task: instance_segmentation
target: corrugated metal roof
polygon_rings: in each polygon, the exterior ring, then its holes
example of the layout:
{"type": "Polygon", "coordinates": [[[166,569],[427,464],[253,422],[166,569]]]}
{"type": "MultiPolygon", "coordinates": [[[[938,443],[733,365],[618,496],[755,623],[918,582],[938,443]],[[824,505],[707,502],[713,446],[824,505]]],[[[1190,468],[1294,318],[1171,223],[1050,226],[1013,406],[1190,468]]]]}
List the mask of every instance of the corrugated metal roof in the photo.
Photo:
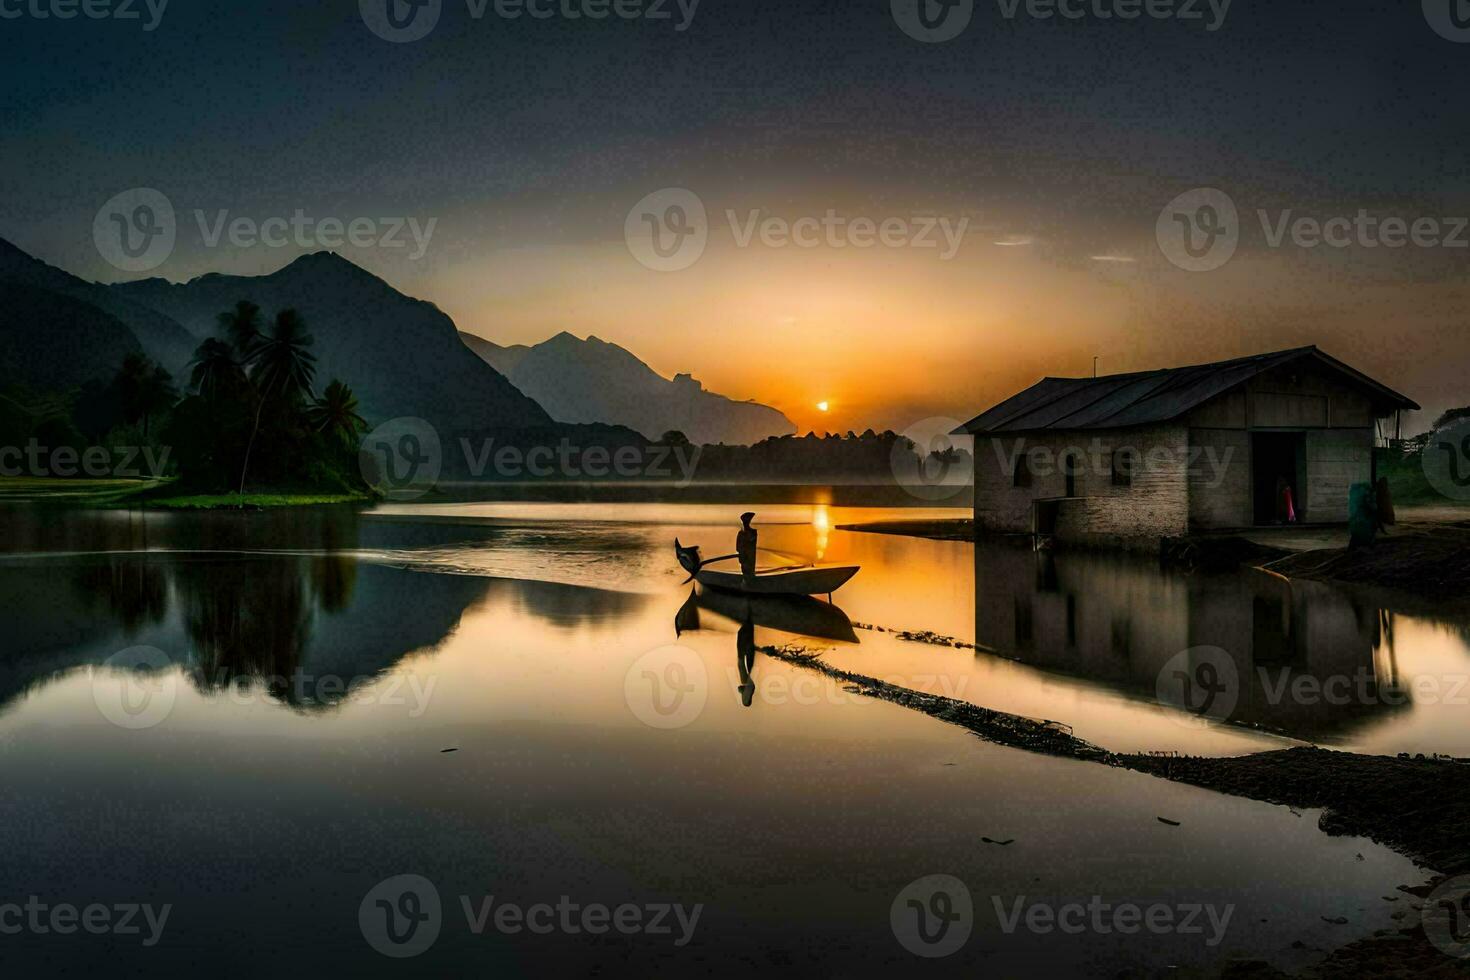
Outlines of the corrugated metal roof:
{"type": "Polygon", "coordinates": [[[1093,378],[1047,378],[1002,402],[966,423],[959,432],[979,433],[1118,428],[1169,421],[1260,374],[1305,357],[1315,358],[1373,392],[1376,402],[1388,409],[1419,409],[1413,401],[1320,351],[1312,346],[1199,365],[1093,378]]]}

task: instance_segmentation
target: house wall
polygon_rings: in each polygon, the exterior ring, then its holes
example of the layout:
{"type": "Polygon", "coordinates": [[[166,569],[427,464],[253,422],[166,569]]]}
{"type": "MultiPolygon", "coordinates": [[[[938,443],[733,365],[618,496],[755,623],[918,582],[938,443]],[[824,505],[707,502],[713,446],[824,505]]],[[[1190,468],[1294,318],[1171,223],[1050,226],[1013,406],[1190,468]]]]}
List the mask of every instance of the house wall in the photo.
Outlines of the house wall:
{"type": "Polygon", "coordinates": [[[1349,486],[1357,482],[1370,482],[1372,473],[1373,430],[1369,428],[1352,429],[1311,430],[1306,433],[1306,489],[1304,519],[1314,523],[1348,521],[1349,486]]]}
{"type": "Polygon", "coordinates": [[[1064,497],[1066,479],[1060,462],[1065,452],[1074,452],[1082,464],[1075,480],[1077,499],[1063,503],[1059,516],[1058,539],[1105,543],[1127,539],[1145,540],[1184,535],[1189,525],[1189,497],[1186,469],[1188,462],[1188,430],[1180,425],[1120,430],[1094,430],[997,438],[977,437],[975,451],[975,507],[977,527],[990,532],[1030,532],[1033,500],[1064,497]],[[1137,454],[1131,486],[1113,486],[1110,455],[1116,448],[1132,448],[1137,454]],[[1031,455],[1033,476],[1030,487],[1013,487],[1011,461],[1020,450],[1031,455]]]}
{"type": "Polygon", "coordinates": [[[1255,522],[1250,432],[1255,431],[1304,431],[1305,444],[1303,519],[1315,523],[1346,522],[1350,484],[1371,480],[1374,414],[1371,398],[1325,366],[1307,362],[1270,371],[1196,408],[1187,417],[1190,441],[1198,461],[1189,474],[1189,525],[1193,531],[1249,527],[1255,522]]]}
{"type": "Polygon", "coordinates": [[[1210,429],[1192,428],[1189,433],[1190,443],[1196,454],[1196,461],[1189,474],[1189,521],[1191,530],[1248,527],[1254,523],[1253,477],[1250,433],[1244,429],[1210,429]]]}

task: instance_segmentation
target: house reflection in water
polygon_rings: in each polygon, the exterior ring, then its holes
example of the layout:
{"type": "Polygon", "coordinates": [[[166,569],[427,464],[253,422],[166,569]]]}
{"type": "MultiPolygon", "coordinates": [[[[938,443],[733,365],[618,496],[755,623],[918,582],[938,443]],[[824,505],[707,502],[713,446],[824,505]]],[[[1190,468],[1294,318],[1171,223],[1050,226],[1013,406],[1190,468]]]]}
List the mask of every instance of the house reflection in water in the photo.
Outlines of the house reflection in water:
{"type": "Polygon", "coordinates": [[[1228,658],[1229,720],[1311,740],[1333,741],[1409,708],[1409,692],[1399,689],[1391,651],[1391,614],[1316,582],[1291,582],[1257,571],[1185,574],[1161,570],[1157,561],[1124,554],[1087,551],[1051,552],[984,541],[976,547],[976,641],[1032,667],[1088,680],[1134,697],[1158,700],[1185,651],[1206,647],[1220,648],[1213,656],[1228,658]]]}

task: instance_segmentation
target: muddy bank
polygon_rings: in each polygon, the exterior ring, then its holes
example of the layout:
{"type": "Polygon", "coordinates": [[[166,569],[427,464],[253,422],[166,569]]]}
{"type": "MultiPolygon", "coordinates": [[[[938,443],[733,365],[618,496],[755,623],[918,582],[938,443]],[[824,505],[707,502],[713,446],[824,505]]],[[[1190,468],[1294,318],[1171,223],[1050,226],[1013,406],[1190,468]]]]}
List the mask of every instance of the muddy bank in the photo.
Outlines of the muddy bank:
{"type": "Polygon", "coordinates": [[[919,692],[865,675],[836,668],[820,659],[820,651],[813,652],[795,644],[781,647],[759,646],[757,650],[775,659],[812,669],[846,683],[848,691],[898,704],[962,727],[992,742],[1047,754],[1111,763],[1115,756],[1103,748],[1075,737],[1069,727],[1058,722],[1042,721],[985,708],[953,698],[919,692]]]}
{"type": "Polygon", "coordinates": [[[1391,847],[1436,870],[1453,874],[1470,871],[1470,763],[1465,761],[1359,755],[1310,747],[1298,747],[1233,758],[1156,757],[1133,755],[1117,756],[1118,764],[1167,779],[1294,808],[1325,810],[1318,825],[1327,834],[1364,836],[1391,847]]]}
{"type": "Polygon", "coordinates": [[[1470,529],[1459,525],[1441,524],[1437,525],[1409,525],[1393,529],[1391,534],[1379,537],[1373,545],[1351,550],[1344,548],[1305,551],[1261,566],[1289,578],[1305,578],[1388,589],[1434,601],[1457,601],[1470,599],[1470,529]]]}
{"type": "MultiPolygon", "coordinates": [[[[942,696],[926,694],[833,666],[820,659],[820,652],[791,645],[757,647],[765,655],[843,680],[851,692],[895,703],[959,726],[991,742],[1037,752],[1131,769],[1161,778],[1296,809],[1321,810],[1318,827],[1330,836],[1361,835],[1402,853],[1439,874],[1427,885],[1402,886],[1384,900],[1403,903],[1394,916],[1403,928],[1381,931],[1331,952],[1302,976],[1466,977],[1466,963],[1448,956],[1431,944],[1419,921],[1424,898],[1446,877],[1470,872],[1470,760],[1368,756],[1304,746],[1234,758],[1205,758],[1114,753],[1075,736],[1066,724],[1022,717],[942,696]]],[[[1234,978],[1280,978],[1289,976],[1263,963],[1234,963],[1221,975],[1234,978]]]]}
{"type": "Polygon", "coordinates": [[[1470,765],[1470,761],[1361,755],[1310,747],[1298,747],[1233,758],[1209,758],[1115,753],[1076,737],[1065,723],[1014,715],[945,696],[924,693],[830,665],[817,652],[791,645],[757,648],[772,658],[812,669],[846,683],[853,692],[895,703],[959,726],[993,742],[1034,751],[1128,768],[1174,781],[1293,808],[1325,810],[1318,826],[1328,834],[1365,836],[1405,854],[1433,870],[1451,874],[1470,872],[1470,765]]]}
{"type": "Polygon", "coordinates": [[[836,526],[838,530],[909,536],[937,540],[950,540],[973,541],[975,536],[975,525],[973,519],[889,521],[841,525],[836,526]]]}

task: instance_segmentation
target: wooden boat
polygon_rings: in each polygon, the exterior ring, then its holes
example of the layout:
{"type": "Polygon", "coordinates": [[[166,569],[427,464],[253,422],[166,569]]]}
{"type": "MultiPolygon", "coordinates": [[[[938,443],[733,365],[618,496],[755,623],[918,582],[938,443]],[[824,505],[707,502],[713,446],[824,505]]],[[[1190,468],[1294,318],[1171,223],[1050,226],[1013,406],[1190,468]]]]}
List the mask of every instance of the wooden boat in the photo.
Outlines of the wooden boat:
{"type": "Polygon", "coordinates": [[[675,547],[680,564],[702,585],[734,592],[757,595],[822,595],[834,592],[854,576],[861,567],[846,565],[805,565],[758,570],[752,580],[747,581],[737,566],[729,565],[732,555],[706,562],[701,559],[698,547],[683,547],[676,538],[675,547]],[[725,568],[711,568],[711,564],[725,564],[725,568]]]}

